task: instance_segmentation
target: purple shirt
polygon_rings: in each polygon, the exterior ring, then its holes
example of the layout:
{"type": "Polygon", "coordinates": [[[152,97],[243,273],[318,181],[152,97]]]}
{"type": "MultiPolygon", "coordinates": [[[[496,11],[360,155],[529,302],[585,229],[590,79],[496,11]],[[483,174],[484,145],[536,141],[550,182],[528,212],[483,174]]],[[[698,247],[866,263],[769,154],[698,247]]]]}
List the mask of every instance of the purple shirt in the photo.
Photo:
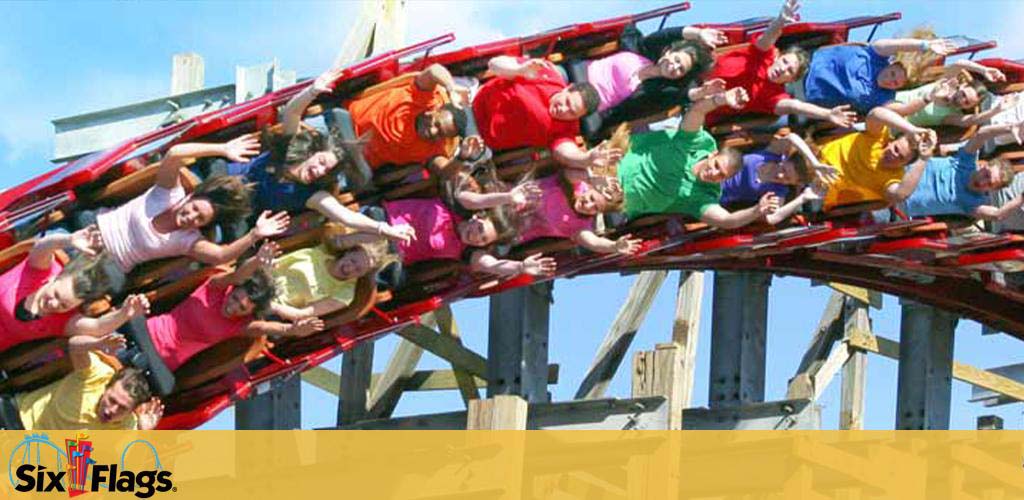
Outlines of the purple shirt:
{"type": "Polygon", "coordinates": [[[639,54],[623,51],[591,62],[587,67],[587,81],[596,88],[600,101],[598,111],[603,111],[617,105],[634,93],[641,83],[638,72],[644,67],[652,64],[652,62],[639,54]]]}
{"type": "Polygon", "coordinates": [[[786,197],[789,192],[789,186],[775,183],[762,183],[758,181],[757,173],[760,166],[768,161],[783,161],[781,156],[762,150],[743,155],[743,166],[737,174],[722,183],[722,194],[720,202],[722,206],[737,205],[755,205],[765,193],[772,192],[782,198],[786,197]]]}

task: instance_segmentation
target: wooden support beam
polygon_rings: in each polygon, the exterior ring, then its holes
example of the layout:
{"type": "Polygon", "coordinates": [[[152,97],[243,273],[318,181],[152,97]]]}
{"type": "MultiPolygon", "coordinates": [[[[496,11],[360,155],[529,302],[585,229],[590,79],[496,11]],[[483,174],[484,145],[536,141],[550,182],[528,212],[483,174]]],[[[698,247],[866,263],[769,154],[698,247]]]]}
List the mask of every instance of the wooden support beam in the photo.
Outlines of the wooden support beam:
{"type": "Polygon", "coordinates": [[[875,309],[882,309],[882,294],[876,291],[871,290],[840,283],[830,282],[828,286],[834,290],[858,301],[863,304],[875,309]]]}
{"type": "Polygon", "coordinates": [[[489,297],[488,357],[487,376],[489,383],[487,391],[488,398],[503,394],[520,395],[531,403],[550,401],[545,372],[548,358],[549,321],[553,282],[548,282],[508,290],[489,297]]]}
{"type": "MultiPolygon", "coordinates": [[[[455,371],[447,369],[441,370],[417,370],[404,381],[403,391],[437,391],[460,390],[455,371]]],[[[334,396],[338,396],[338,387],[343,377],[323,367],[315,367],[302,373],[302,380],[334,396]]],[[[548,384],[557,384],[559,377],[559,364],[550,364],[548,368],[548,384]]],[[[487,382],[484,378],[472,377],[476,389],[486,388],[487,382]]],[[[374,373],[371,378],[371,387],[380,383],[382,373],[374,373]]]]}
{"type": "Polygon", "coordinates": [[[607,388],[619,367],[645,317],[667,274],[667,271],[646,271],[640,273],[632,284],[628,295],[606,335],[589,369],[577,391],[574,399],[599,399],[605,396],[607,388]]]}
{"type": "Polygon", "coordinates": [[[466,430],[526,430],[528,405],[524,399],[516,395],[498,395],[491,398],[474,400],[469,403],[466,430]]]}
{"type": "Polygon", "coordinates": [[[273,380],[266,384],[265,389],[258,388],[256,392],[248,398],[237,402],[235,408],[235,427],[239,430],[293,430],[301,428],[301,380],[297,377],[287,377],[282,379],[273,380]]]}
{"type": "Polygon", "coordinates": [[[739,272],[716,271],[714,275],[714,291],[712,305],[711,354],[708,404],[712,409],[764,401],[766,357],[766,329],[768,306],[768,293],[772,275],[767,273],[747,271],[739,272]]]}
{"type": "Polygon", "coordinates": [[[904,299],[901,303],[900,344],[897,391],[896,430],[948,430],[950,421],[951,393],[954,333],[958,319],[956,315],[933,307],[904,299]]]}
{"type": "MultiPolygon", "coordinates": [[[[994,392],[1000,395],[1020,401],[1024,401],[1024,384],[998,374],[967,364],[953,361],[953,378],[960,381],[994,392]]],[[[854,333],[848,341],[851,347],[878,354],[891,359],[898,360],[900,351],[899,343],[893,340],[873,334],[867,331],[859,331],[854,333]]]]}
{"type": "MultiPolygon", "coordinates": [[[[422,348],[403,338],[396,347],[378,384],[371,387],[368,407],[367,418],[385,418],[391,415],[396,407],[401,396],[406,379],[414,372],[423,352],[422,348]]],[[[411,327],[400,329],[399,333],[406,329],[411,327]]]]}
{"type": "Polygon", "coordinates": [[[681,378],[679,382],[680,386],[679,405],[683,408],[689,408],[691,404],[695,377],[697,348],[700,329],[700,320],[703,300],[704,278],[703,272],[686,272],[680,271],[677,290],[676,307],[673,325],[672,341],[681,347],[679,374],[681,378]]]}
{"type": "MultiPolygon", "coordinates": [[[[451,364],[460,394],[465,404],[468,405],[471,400],[479,399],[478,387],[474,380],[474,376],[464,369],[453,363],[451,364]]],[[[458,328],[453,314],[449,305],[446,304],[433,313],[437,323],[440,335],[449,337],[458,344],[462,345],[458,328]]]]}
{"type": "Polygon", "coordinates": [[[837,354],[832,345],[842,337],[842,318],[845,299],[843,294],[834,291],[828,302],[822,316],[795,374],[789,381],[787,392],[787,399],[816,399],[824,390],[834,373],[821,373],[823,367],[830,362],[829,369],[833,368],[842,354],[837,354]]]}
{"type": "Polygon", "coordinates": [[[683,407],[681,403],[682,381],[681,361],[682,353],[682,347],[675,343],[657,344],[655,351],[641,351],[634,354],[634,367],[632,383],[632,397],[637,398],[656,396],[663,396],[667,400],[669,413],[668,430],[682,430],[683,407]]]}
{"type": "MultiPolygon", "coordinates": [[[[852,349],[846,343],[841,349],[847,353],[848,359],[842,368],[840,421],[839,428],[846,430],[863,430],[863,425],[867,361],[867,354],[860,350],[852,349]]],[[[869,314],[869,306],[862,302],[847,298],[844,307],[844,339],[848,338],[856,331],[871,331],[871,326],[869,314]]]]}
{"type": "Polygon", "coordinates": [[[487,360],[478,354],[466,348],[452,337],[442,335],[433,329],[420,325],[411,325],[396,332],[406,340],[441,358],[475,376],[485,378],[487,377],[487,360]]]}
{"type": "MultiPolygon", "coordinates": [[[[374,349],[372,342],[363,342],[344,354],[342,358],[341,374],[336,381],[331,381],[330,387],[337,388],[339,397],[337,415],[338,426],[349,424],[366,418],[368,408],[367,404],[371,386],[371,380],[374,349]]],[[[307,380],[306,375],[308,371],[303,374],[303,380],[307,380]]]]}

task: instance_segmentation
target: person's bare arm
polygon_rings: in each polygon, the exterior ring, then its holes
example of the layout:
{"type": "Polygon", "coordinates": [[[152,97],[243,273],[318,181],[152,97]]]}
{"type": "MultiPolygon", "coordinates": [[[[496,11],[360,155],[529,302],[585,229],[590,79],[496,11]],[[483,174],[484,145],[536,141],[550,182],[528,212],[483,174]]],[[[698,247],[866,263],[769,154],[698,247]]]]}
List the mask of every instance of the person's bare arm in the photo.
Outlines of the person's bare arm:
{"type": "Polygon", "coordinates": [[[95,256],[104,248],[101,235],[95,226],[91,226],[72,233],[51,233],[36,240],[27,257],[29,266],[34,269],[49,270],[57,251],[70,246],[89,256],[95,256]]]}
{"type": "Polygon", "coordinates": [[[343,68],[333,68],[318,76],[312,83],[290,99],[281,110],[282,134],[287,135],[292,135],[298,132],[306,109],[319,95],[332,92],[334,83],[341,75],[344,70],[343,68]]]}
{"type": "Polygon", "coordinates": [[[286,212],[280,212],[271,216],[269,211],[264,211],[258,219],[254,228],[241,237],[227,244],[220,245],[201,238],[193,244],[188,254],[190,258],[209,265],[216,265],[225,264],[233,261],[239,257],[256,242],[282,233],[288,228],[290,218],[286,212]]]}
{"type": "Polygon", "coordinates": [[[765,52],[771,49],[775,44],[782,33],[782,30],[786,25],[797,21],[798,12],[800,7],[798,0],[785,0],[782,9],[778,15],[769,25],[766,30],[756,42],[755,45],[758,50],[765,52]]]}
{"type": "Polygon", "coordinates": [[[481,250],[472,253],[470,260],[470,269],[474,272],[481,272],[504,277],[515,276],[521,274],[527,274],[535,276],[551,275],[556,269],[556,262],[551,257],[542,257],[541,254],[532,255],[521,261],[497,258],[481,250]]]}
{"type": "Polygon", "coordinates": [[[1010,216],[1014,211],[1019,210],[1024,203],[1024,196],[1018,196],[1000,207],[988,205],[983,205],[976,208],[973,212],[973,216],[980,219],[990,221],[995,221],[1002,220],[1010,216]]]}
{"type": "Polygon", "coordinates": [[[173,189],[179,185],[179,171],[185,164],[185,159],[218,156],[222,156],[236,162],[243,162],[259,153],[260,145],[255,134],[246,134],[226,143],[185,143],[174,145],[165,153],[158,166],[154,185],[167,189],[173,189]]]}
{"type": "Polygon", "coordinates": [[[443,66],[435,63],[419,73],[414,79],[418,88],[425,91],[431,91],[440,86],[446,89],[454,104],[459,107],[462,107],[469,102],[469,90],[463,87],[456,85],[452,76],[448,70],[443,66]]]}
{"type": "Polygon", "coordinates": [[[119,334],[112,333],[102,337],[84,336],[74,336],[69,339],[67,352],[73,368],[77,370],[87,369],[89,365],[89,352],[94,351],[101,351],[109,354],[113,354],[124,347],[126,342],[124,337],[119,334]]]}
{"type": "Polygon", "coordinates": [[[997,68],[989,67],[968,59],[962,59],[952,63],[949,68],[955,71],[961,69],[974,73],[981,76],[989,82],[1005,82],[1006,78],[1005,74],[997,68]]]}
{"type": "Polygon", "coordinates": [[[886,201],[892,204],[897,204],[902,202],[909,198],[916,189],[919,183],[927,164],[927,160],[931,157],[919,157],[906,171],[900,182],[887,186],[885,195],[886,201]]]}
{"type": "Polygon", "coordinates": [[[300,308],[276,302],[271,303],[271,311],[278,316],[289,321],[296,322],[309,317],[321,317],[344,309],[348,304],[345,302],[330,298],[325,298],[314,302],[304,307],[300,308]]]}
{"type": "Polygon", "coordinates": [[[1012,134],[1019,145],[1024,139],[1024,123],[1017,123],[1015,124],[999,124],[987,125],[978,129],[974,136],[965,143],[961,150],[969,154],[976,154],[983,148],[986,142],[1000,136],[1007,134],[1012,134]]]}
{"type": "Polygon", "coordinates": [[[806,187],[801,193],[785,204],[780,207],[774,212],[765,217],[766,222],[772,225],[776,225],[787,220],[795,214],[803,204],[807,202],[821,199],[821,196],[810,187],[806,187]]]}
{"type": "Polygon", "coordinates": [[[138,294],[127,297],[121,307],[112,310],[96,318],[89,317],[79,314],[74,316],[65,326],[65,335],[73,337],[78,336],[103,337],[114,332],[136,315],[146,315],[149,311],[149,303],[145,295],[138,294]]]}
{"type": "Polygon", "coordinates": [[[871,109],[866,119],[866,132],[876,135],[880,134],[884,127],[887,126],[892,130],[898,131],[907,134],[920,134],[928,130],[911,124],[902,114],[886,107],[882,106],[871,109]]]}
{"type": "Polygon", "coordinates": [[[289,337],[293,338],[300,337],[304,337],[323,330],[325,325],[321,319],[314,317],[308,317],[289,323],[275,321],[261,320],[253,320],[244,328],[244,335],[251,337],[261,337],[266,336],[289,337]]]}
{"type": "Polygon", "coordinates": [[[842,105],[831,108],[824,108],[820,106],[793,98],[787,98],[779,101],[774,110],[775,114],[781,116],[793,114],[830,122],[840,127],[847,128],[852,127],[857,117],[856,112],[850,110],[851,105],[842,105]]]}
{"type": "Polygon", "coordinates": [[[506,192],[494,193],[479,193],[468,190],[462,190],[456,195],[456,199],[466,210],[482,210],[505,205],[524,206],[539,201],[542,194],[541,190],[534,181],[521,184],[506,192]]]}
{"type": "Polygon", "coordinates": [[[951,41],[943,39],[937,39],[929,40],[904,38],[902,39],[885,39],[872,42],[870,45],[879,56],[888,57],[893,56],[900,52],[926,52],[930,51],[938,55],[943,56],[947,55],[955,50],[955,46],[951,41]]]}
{"type": "Polygon", "coordinates": [[[731,229],[741,227],[763,218],[777,210],[779,205],[778,197],[772,193],[766,193],[759,201],[757,205],[736,211],[730,212],[721,206],[716,204],[708,207],[700,218],[701,221],[718,228],[731,229]]]}
{"type": "Polygon", "coordinates": [[[408,241],[415,238],[414,232],[410,226],[393,226],[387,223],[378,221],[350,209],[341,204],[335,197],[325,191],[318,191],[305,202],[307,207],[320,213],[332,221],[340,223],[350,228],[364,233],[382,236],[397,241],[408,241]]]}
{"type": "Polygon", "coordinates": [[[553,66],[549,61],[542,59],[528,59],[522,62],[511,56],[498,56],[489,60],[488,65],[489,70],[499,77],[508,78],[512,78],[520,76],[528,78],[536,78],[538,72],[544,68],[553,68],[553,66]]]}
{"type": "Polygon", "coordinates": [[[639,251],[642,240],[633,238],[629,235],[622,236],[615,240],[603,237],[590,230],[582,230],[575,236],[574,241],[581,246],[586,249],[596,253],[617,253],[625,255],[633,255],[639,251]]]}

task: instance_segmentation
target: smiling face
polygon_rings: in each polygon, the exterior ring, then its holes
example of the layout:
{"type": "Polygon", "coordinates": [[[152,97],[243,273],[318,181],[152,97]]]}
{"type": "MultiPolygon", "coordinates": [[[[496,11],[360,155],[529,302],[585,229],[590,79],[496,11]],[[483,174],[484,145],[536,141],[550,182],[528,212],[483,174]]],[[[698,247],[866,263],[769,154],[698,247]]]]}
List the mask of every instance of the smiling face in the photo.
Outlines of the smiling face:
{"type": "Polygon", "coordinates": [[[683,50],[669,50],[657,60],[657,66],[662,77],[668,79],[680,79],[690,71],[693,66],[693,59],[689,53],[683,50]]]}
{"type": "Polygon", "coordinates": [[[757,177],[759,182],[764,183],[771,183],[787,185],[795,185],[800,184],[800,178],[796,166],[793,161],[787,159],[782,161],[766,161],[757,169],[757,177]]]}
{"type": "Polygon", "coordinates": [[[953,95],[950,100],[952,104],[962,110],[970,110],[977,106],[981,102],[981,97],[975,88],[970,85],[961,85],[953,95]]]}
{"type": "Polygon", "coordinates": [[[781,55],[775,59],[768,70],[767,76],[770,81],[777,84],[785,84],[796,80],[800,69],[800,60],[797,55],[790,53],[781,55]]]}
{"type": "Polygon", "coordinates": [[[1009,179],[1003,179],[1003,170],[994,164],[986,164],[979,167],[970,177],[969,186],[972,191],[983,193],[1000,189],[1008,183],[1009,179]]]}
{"type": "Polygon", "coordinates": [[[573,202],[573,209],[577,214],[592,216],[602,212],[606,206],[608,202],[607,198],[596,189],[588,189],[583,192],[576,195],[573,202]]]}
{"type": "Polygon", "coordinates": [[[563,121],[573,121],[578,120],[586,115],[586,108],[582,94],[579,92],[566,88],[552,95],[549,102],[549,112],[552,118],[563,121]]]}
{"type": "Polygon", "coordinates": [[[64,313],[72,310],[82,304],[82,300],[77,297],[74,292],[73,281],[71,276],[61,276],[41,286],[36,293],[39,306],[38,314],[41,316],[64,313]]]}
{"type": "Polygon", "coordinates": [[[341,280],[349,280],[358,278],[366,274],[371,270],[373,263],[370,257],[363,247],[356,247],[347,251],[335,260],[332,266],[332,275],[341,280]]]}
{"type": "Polygon", "coordinates": [[[469,246],[478,247],[483,247],[489,245],[497,240],[497,231],[492,221],[488,218],[479,214],[474,214],[472,218],[461,221],[457,226],[457,232],[461,241],[469,246]]]}
{"type": "Polygon", "coordinates": [[[699,162],[694,166],[694,170],[698,179],[707,183],[720,183],[731,177],[736,173],[738,166],[732,164],[728,156],[715,152],[699,162]]]}
{"type": "Polygon", "coordinates": [[[452,113],[446,109],[440,109],[425,112],[418,116],[416,120],[416,129],[419,136],[427,141],[434,142],[450,137],[454,137],[458,135],[458,130],[452,113]]]}
{"type": "Polygon", "coordinates": [[[195,198],[189,197],[175,210],[174,217],[176,227],[180,229],[199,229],[208,225],[214,220],[215,210],[210,201],[204,198],[195,198]]]}
{"type": "Polygon", "coordinates": [[[908,78],[907,72],[902,65],[896,64],[890,64],[879,73],[877,77],[877,83],[880,88],[891,90],[897,90],[903,87],[907,84],[908,78]]]}
{"type": "Polygon", "coordinates": [[[288,168],[288,173],[302,184],[313,184],[331,172],[337,164],[339,160],[336,154],[331,151],[322,151],[314,154],[299,164],[293,165],[288,168]]]}
{"type": "Polygon", "coordinates": [[[234,287],[226,298],[222,308],[222,314],[228,318],[233,318],[251,315],[255,311],[255,306],[246,291],[241,287],[234,287]]]}
{"type": "Polygon", "coordinates": [[[108,423],[121,421],[133,411],[136,405],[134,400],[124,386],[124,380],[119,380],[107,387],[97,404],[96,413],[99,420],[103,423],[108,423]]]}
{"type": "Polygon", "coordinates": [[[901,168],[909,163],[916,155],[915,146],[906,135],[890,142],[884,149],[880,161],[880,165],[884,168],[901,168]]]}

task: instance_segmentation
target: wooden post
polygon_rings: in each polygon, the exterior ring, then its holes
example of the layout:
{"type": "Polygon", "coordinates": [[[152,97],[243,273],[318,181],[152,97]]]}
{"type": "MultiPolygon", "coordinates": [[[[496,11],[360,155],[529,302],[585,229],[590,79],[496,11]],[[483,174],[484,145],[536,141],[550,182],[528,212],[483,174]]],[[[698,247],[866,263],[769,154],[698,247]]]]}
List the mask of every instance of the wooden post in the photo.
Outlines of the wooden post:
{"type": "MultiPolygon", "coordinates": [[[[854,348],[845,342],[840,348],[848,350],[849,357],[843,365],[841,387],[840,429],[849,430],[863,430],[864,398],[866,381],[867,353],[862,350],[854,348]]],[[[846,298],[844,308],[844,339],[849,340],[855,331],[870,332],[871,328],[868,305],[850,298],[846,298]]]]}
{"type": "Polygon", "coordinates": [[[709,407],[718,408],[764,401],[766,351],[766,328],[768,305],[768,292],[771,280],[771,274],[755,272],[728,272],[716,271],[714,279],[711,358],[709,384],[709,407]]]}
{"type": "Polygon", "coordinates": [[[548,334],[552,282],[513,289],[490,297],[488,357],[488,398],[503,394],[520,395],[530,402],[547,402],[550,398],[547,390],[548,334]]]}
{"type": "Polygon", "coordinates": [[[367,412],[367,406],[372,376],[374,346],[373,342],[362,342],[349,351],[343,354],[338,394],[337,425],[341,426],[351,424],[366,418],[367,412]]]}
{"type": "Polygon", "coordinates": [[[667,274],[667,271],[646,271],[639,274],[631,287],[627,297],[611,327],[607,333],[589,369],[575,395],[575,399],[599,399],[605,396],[607,388],[618,369],[631,344],[667,274]]]}
{"type": "Polygon", "coordinates": [[[683,377],[681,359],[683,355],[683,348],[675,343],[657,344],[655,351],[641,351],[634,354],[634,367],[632,383],[632,394],[634,398],[654,396],[664,396],[667,400],[669,411],[668,430],[681,430],[683,405],[682,396],[683,389],[682,385],[683,377]]]}
{"type": "Polygon", "coordinates": [[[525,430],[527,425],[528,404],[524,399],[516,395],[498,395],[491,398],[470,401],[467,414],[467,430],[525,430]]]}
{"type": "Polygon", "coordinates": [[[679,398],[678,403],[682,409],[691,407],[696,365],[696,356],[699,336],[701,311],[703,298],[704,278],[703,272],[686,272],[680,271],[678,283],[675,314],[672,333],[672,342],[680,346],[679,387],[679,398]]]}
{"type": "Polygon", "coordinates": [[[235,427],[239,430],[292,430],[301,428],[301,377],[296,375],[282,379],[272,380],[268,391],[254,395],[237,403],[235,413],[235,427]]]}
{"type": "MultiPolygon", "coordinates": [[[[434,316],[436,320],[440,334],[449,337],[458,345],[462,344],[457,324],[449,305],[446,304],[434,312],[434,316]]],[[[451,364],[459,390],[464,402],[468,405],[469,401],[479,399],[479,395],[473,375],[466,370],[455,363],[451,364]]]]}
{"type": "Polygon", "coordinates": [[[896,430],[948,430],[950,419],[951,389],[953,362],[954,332],[958,319],[954,314],[905,299],[901,303],[902,308],[898,376],[896,430]]]}
{"type": "Polygon", "coordinates": [[[404,388],[405,382],[415,371],[423,352],[422,348],[403,338],[396,347],[383,374],[379,379],[379,383],[372,387],[370,391],[370,399],[368,403],[368,418],[385,418],[390,416],[396,408],[404,388]]]}

